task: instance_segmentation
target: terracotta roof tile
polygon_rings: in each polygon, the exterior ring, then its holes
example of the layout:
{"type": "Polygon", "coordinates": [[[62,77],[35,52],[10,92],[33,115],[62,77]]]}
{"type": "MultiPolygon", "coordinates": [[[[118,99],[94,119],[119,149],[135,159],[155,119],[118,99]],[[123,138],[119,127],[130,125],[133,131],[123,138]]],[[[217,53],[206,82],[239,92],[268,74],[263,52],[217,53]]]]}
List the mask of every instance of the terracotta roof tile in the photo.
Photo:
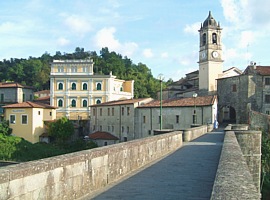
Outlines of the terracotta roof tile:
{"type": "Polygon", "coordinates": [[[133,104],[147,99],[149,98],[141,98],[137,99],[131,99],[119,100],[106,102],[99,104],[92,105],[89,107],[94,107],[105,106],[109,106],[120,105],[133,104]]]}
{"type": "Polygon", "coordinates": [[[8,106],[3,106],[3,108],[38,108],[51,109],[55,109],[56,107],[48,105],[43,103],[37,102],[32,102],[28,101],[26,102],[18,103],[14,104],[6,105],[8,106]]]}
{"type": "Polygon", "coordinates": [[[259,73],[257,74],[264,75],[270,75],[270,66],[256,66],[256,71],[259,73]]]}
{"type": "Polygon", "coordinates": [[[110,133],[106,132],[96,131],[98,132],[96,132],[89,134],[89,138],[92,139],[96,139],[111,140],[119,140],[119,138],[115,136],[110,133]]]}
{"type": "Polygon", "coordinates": [[[4,82],[0,83],[0,88],[24,88],[35,89],[33,87],[29,86],[25,86],[15,82],[9,82],[5,83],[7,82],[2,83],[4,82]]]}
{"type": "Polygon", "coordinates": [[[50,90],[44,90],[35,92],[33,93],[37,94],[50,94],[50,90]]]}
{"type": "MultiPolygon", "coordinates": [[[[199,96],[195,98],[192,97],[188,98],[169,99],[165,100],[162,101],[162,107],[183,107],[194,106],[196,103],[196,106],[206,106],[213,105],[216,98],[216,96],[199,96]]],[[[160,102],[159,100],[155,100],[153,101],[148,103],[140,106],[137,108],[154,107],[158,107],[160,106],[160,102]]]]}

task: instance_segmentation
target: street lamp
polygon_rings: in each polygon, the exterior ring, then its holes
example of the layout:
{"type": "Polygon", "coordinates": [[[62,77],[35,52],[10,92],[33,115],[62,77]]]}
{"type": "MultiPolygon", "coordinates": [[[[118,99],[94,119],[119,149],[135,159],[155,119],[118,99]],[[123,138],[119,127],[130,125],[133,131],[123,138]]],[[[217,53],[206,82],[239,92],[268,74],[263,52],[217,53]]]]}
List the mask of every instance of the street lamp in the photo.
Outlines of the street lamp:
{"type": "Polygon", "coordinates": [[[164,78],[163,74],[159,74],[158,77],[158,78],[160,81],[160,130],[162,130],[162,82],[164,78]]]}
{"type": "Polygon", "coordinates": [[[194,107],[193,120],[193,124],[197,124],[197,120],[196,109],[196,101],[197,93],[195,93],[193,94],[194,102],[194,107]]]}

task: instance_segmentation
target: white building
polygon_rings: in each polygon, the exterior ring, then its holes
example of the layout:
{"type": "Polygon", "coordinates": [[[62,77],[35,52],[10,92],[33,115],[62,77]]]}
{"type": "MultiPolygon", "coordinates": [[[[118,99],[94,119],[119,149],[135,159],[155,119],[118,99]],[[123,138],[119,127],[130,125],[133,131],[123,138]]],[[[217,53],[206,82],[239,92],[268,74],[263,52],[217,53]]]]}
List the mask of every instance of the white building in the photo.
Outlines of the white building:
{"type": "Polygon", "coordinates": [[[104,132],[104,131],[110,133],[119,138],[120,141],[127,141],[139,138],[135,131],[135,127],[140,125],[136,124],[137,112],[136,108],[153,100],[152,98],[140,98],[142,99],[137,99],[121,100],[102,103],[101,104],[91,105],[91,109],[90,132],[93,133],[97,131],[104,132]]]}
{"type": "Polygon", "coordinates": [[[76,120],[80,119],[85,120],[89,119],[90,115],[90,110],[89,105],[93,105],[105,102],[122,99],[133,99],[134,82],[133,80],[127,81],[118,79],[111,73],[108,75],[102,75],[94,74],[93,69],[94,65],[93,60],[89,59],[87,60],[55,60],[51,63],[50,84],[50,105],[58,107],[57,110],[57,119],[66,116],[72,120],[76,120]]]}

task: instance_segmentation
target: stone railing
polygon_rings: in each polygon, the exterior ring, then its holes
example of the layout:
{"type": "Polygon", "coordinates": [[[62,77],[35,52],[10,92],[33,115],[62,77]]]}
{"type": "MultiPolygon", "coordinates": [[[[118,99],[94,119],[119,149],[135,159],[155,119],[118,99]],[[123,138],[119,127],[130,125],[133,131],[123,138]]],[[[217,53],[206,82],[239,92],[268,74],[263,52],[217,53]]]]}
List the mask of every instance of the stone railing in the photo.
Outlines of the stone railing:
{"type": "Polygon", "coordinates": [[[109,146],[88,150],[73,153],[19,164],[0,168],[0,199],[20,199],[24,200],[39,199],[76,199],[84,197],[86,195],[90,195],[109,184],[150,163],[174,151],[182,146],[182,131],[169,133],[155,136],[109,146]]]}
{"type": "MultiPolygon", "coordinates": [[[[224,130],[226,131],[218,168],[214,184],[211,198],[212,200],[235,199],[251,199],[253,200],[260,199],[260,172],[261,152],[260,148],[261,144],[261,132],[257,131],[251,131],[246,129],[246,125],[240,128],[241,131],[236,130],[236,126],[231,125],[231,127],[228,127],[224,130]]],[[[241,126],[237,124],[238,128],[241,126]]]]}
{"type": "Polygon", "coordinates": [[[194,127],[183,130],[183,140],[184,142],[188,142],[193,140],[203,135],[208,132],[212,131],[213,130],[213,126],[209,125],[197,125],[199,126],[194,126],[194,127]]]}

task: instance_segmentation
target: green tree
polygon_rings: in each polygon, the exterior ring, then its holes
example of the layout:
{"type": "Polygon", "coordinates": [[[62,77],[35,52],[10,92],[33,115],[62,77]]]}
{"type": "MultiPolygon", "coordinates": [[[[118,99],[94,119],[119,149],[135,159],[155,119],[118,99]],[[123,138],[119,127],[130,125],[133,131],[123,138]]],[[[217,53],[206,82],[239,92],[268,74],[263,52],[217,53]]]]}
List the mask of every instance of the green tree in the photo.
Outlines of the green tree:
{"type": "Polygon", "coordinates": [[[48,123],[48,134],[56,139],[57,142],[64,143],[69,139],[74,132],[74,128],[73,124],[68,118],[64,117],[63,117],[53,122],[48,123]]]}
{"type": "Polygon", "coordinates": [[[0,133],[7,136],[10,135],[11,135],[12,131],[12,130],[9,126],[9,122],[7,120],[3,120],[0,124],[0,133]]]}

